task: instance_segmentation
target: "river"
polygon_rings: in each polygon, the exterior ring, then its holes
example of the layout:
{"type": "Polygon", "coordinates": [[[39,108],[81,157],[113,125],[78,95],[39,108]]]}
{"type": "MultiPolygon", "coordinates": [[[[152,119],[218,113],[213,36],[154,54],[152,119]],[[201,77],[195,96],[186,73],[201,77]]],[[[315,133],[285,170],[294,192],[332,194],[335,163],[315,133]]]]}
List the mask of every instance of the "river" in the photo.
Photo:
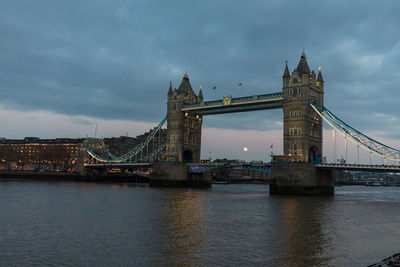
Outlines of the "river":
{"type": "Polygon", "coordinates": [[[400,251],[400,187],[371,187],[359,186],[335,187],[335,197],[309,197],[269,196],[269,185],[242,184],[214,185],[212,189],[184,189],[150,188],[146,185],[57,182],[31,182],[9,181],[0,183],[0,266],[27,265],[116,266],[311,266],[367,266],[400,251]]]}

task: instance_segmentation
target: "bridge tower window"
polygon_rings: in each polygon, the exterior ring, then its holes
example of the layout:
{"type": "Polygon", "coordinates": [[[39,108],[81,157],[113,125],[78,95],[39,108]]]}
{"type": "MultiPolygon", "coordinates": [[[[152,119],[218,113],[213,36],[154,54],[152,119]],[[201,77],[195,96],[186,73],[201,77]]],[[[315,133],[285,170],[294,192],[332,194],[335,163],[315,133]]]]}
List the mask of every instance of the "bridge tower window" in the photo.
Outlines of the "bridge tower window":
{"type": "Polygon", "coordinates": [[[289,135],[301,135],[302,133],[302,128],[290,128],[289,131],[289,135]]]}
{"type": "Polygon", "coordinates": [[[297,118],[301,117],[301,111],[290,111],[289,113],[289,117],[292,118],[297,118]]]}

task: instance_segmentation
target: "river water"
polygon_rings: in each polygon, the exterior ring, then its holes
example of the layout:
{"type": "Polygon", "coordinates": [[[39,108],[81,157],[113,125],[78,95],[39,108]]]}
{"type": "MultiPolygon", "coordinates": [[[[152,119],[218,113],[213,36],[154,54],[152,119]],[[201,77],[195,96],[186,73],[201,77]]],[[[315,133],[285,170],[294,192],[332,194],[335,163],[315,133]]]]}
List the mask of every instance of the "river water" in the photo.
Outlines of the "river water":
{"type": "Polygon", "coordinates": [[[117,184],[25,182],[11,181],[0,183],[0,266],[20,265],[123,266],[318,266],[367,266],[400,251],[400,187],[369,187],[359,186],[335,187],[335,197],[278,197],[269,195],[269,186],[248,184],[213,185],[213,189],[160,189],[132,184],[117,184]]]}

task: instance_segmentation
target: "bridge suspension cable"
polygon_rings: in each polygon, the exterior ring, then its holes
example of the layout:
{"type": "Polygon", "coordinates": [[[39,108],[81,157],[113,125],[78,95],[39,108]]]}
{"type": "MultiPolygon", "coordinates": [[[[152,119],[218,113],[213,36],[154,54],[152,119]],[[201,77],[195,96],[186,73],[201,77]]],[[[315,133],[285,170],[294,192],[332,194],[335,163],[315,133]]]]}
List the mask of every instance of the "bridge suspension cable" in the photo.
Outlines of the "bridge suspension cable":
{"type": "MultiPolygon", "coordinates": [[[[164,124],[167,119],[165,116],[164,119],[150,132],[146,138],[137,145],[122,156],[116,156],[106,149],[105,153],[111,158],[106,158],[99,155],[94,152],[90,149],[87,149],[88,154],[93,158],[101,162],[114,163],[118,163],[122,162],[131,161],[133,157],[137,157],[138,154],[143,151],[144,148],[149,146],[148,145],[154,138],[156,134],[160,132],[161,128],[164,124]]],[[[149,160],[153,159],[156,156],[166,147],[166,141],[158,147],[154,149],[154,146],[152,152],[148,153],[144,156],[139,159],[143,161],[144,159],[149,160]]]]}
{"type": "Polygon", "coordinates": [[[138,162],[149,161],[150,161],[159,154],[161,153],[166,146],[167,140],[165,140],[161,145],[154,149],[154,150],[143,157],[137,160],[138,162]]]}
{"type": "Polygon", "coordinates": [[[395,161],[400,162],[400,150],[390,147],[379,142],[373,139],[358,131],[344,122],[327,109],[324,107],[320,108],[314,104],[310,99],[309,104],[324,120],[326,122],[343,136],[351,141],[359,147],[360,146],[366,150],[370,152],[374,153],[381,157],[385,159],[389,159],[395,161]]]}

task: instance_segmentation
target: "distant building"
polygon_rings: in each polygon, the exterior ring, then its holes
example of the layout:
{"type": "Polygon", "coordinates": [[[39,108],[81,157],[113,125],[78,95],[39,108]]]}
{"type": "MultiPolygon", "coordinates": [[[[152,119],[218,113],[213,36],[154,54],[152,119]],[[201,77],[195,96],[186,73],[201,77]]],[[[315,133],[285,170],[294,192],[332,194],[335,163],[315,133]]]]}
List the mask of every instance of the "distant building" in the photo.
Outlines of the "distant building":
{"type": "Polygon", "coordinates": [[[70,162],[78,152],[80,145],[86,140],[83,138],[74,139],[70,138],[42,139],[36,137],[26,137],[23,139],[0,139],[0,159],[2,163],[8,162],[42,164],[66,164],[70,162]]]}
{"type": "MultiPolygon", "coordinates": [[[[19,169],[28,164],[54,164],[58,165],[67,164],[75,164],[81,147],[93,150],[102,155],[107,156],[104,150],[108,149],[112,153],[118,156],[125,154],[141,142],[148,136],[150,132],[144,134],[136,137],[137,138],[122,136],[117,138],[115,137],[102,139],[89,137],[85,138],[67,138],[45,139],[41,139],[37,137],[26,137],[23,139],[12,139],[0,138],[0,164],[7,165],[1,168],[19,169]]],[[[144,148],[143,155],[156,149],[166,138],[166,129],[162,129],[155,135],[154,140],[150,141],[147,147],[144,148]]]]}

